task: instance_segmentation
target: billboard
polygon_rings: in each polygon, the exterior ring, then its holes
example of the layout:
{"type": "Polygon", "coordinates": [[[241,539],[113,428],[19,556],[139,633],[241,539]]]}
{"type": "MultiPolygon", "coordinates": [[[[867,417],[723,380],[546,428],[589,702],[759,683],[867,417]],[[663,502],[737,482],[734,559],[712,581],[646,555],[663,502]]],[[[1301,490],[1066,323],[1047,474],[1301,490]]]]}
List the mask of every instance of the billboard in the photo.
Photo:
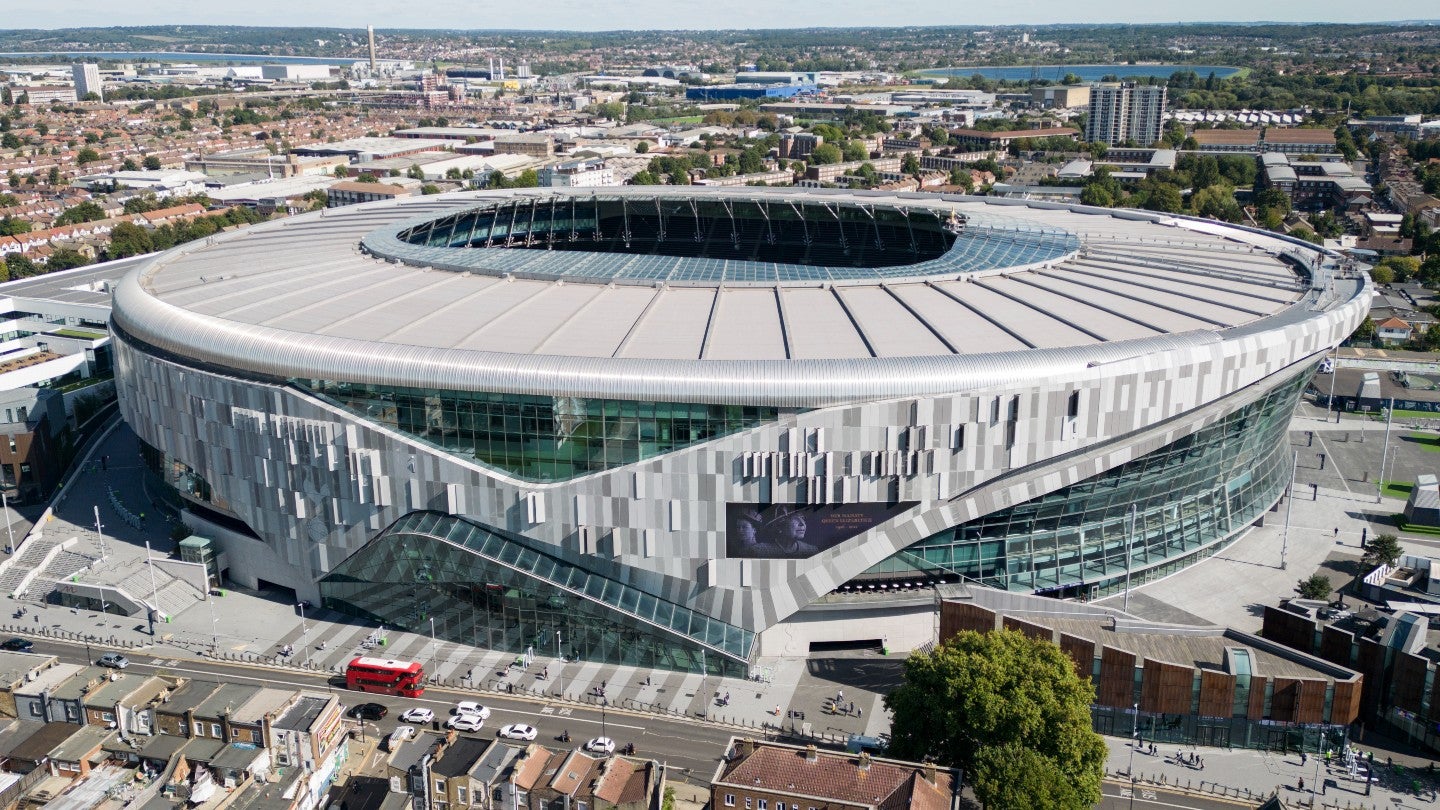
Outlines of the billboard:
{"type": "Polygon", "coordinates": [[[918,501],[890,503],[865,503],[801,506],[786,504],[762,504],[726,503],[726,553],[729,558],[803,559],[833,547],[916,506],[918,501]]]}

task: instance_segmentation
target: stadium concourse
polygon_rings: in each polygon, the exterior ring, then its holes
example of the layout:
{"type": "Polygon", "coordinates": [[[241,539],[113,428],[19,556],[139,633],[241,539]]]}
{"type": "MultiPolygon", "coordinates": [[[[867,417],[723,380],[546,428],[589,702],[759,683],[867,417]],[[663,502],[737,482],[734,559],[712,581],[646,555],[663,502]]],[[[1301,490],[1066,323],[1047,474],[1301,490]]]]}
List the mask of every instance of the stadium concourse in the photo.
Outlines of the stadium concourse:
{"type": "Polygon", "coordinates": [[[633,188],[577,191],[506,190],[357,205],[226,233],[155,256],[118,283],[112,320],[120,402],[153,480],[184,504],[187,525],[218,543],[232,582],[276,589],[376,624],[514,655],[533,649],[599,664],[744,678],[757,661],[839,643],[907,650],[932,638],[936,586],[948,582],[1090,600],[1206,560],[1262,518],[1289,480],[1286,426],[1312,366],[1362,320],[1372,291],[1367,276],[1311,244],[1256,230],[1167,215],[993,199],[804,189],[633,188]]]}

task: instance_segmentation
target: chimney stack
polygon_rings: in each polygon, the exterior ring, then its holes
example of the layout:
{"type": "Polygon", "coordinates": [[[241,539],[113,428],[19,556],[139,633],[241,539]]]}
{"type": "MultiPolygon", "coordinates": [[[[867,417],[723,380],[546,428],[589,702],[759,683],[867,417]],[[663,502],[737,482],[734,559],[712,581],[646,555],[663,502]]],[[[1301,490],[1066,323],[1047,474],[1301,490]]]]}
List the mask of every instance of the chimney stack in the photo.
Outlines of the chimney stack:
{"type": "Polygon", "coordinates": [[[860,771],[868,771],[871,764],[871,757],[868,752],[862,751],[859,755],[857,764],[860,771]]]}
{"type": "Polygon", "coordinates": [[[744,758],[749,756],[755,752],[755,743],[753,739],[749,738],[744,738],[737,741],[735,748],[737,758],[744,758]]]}
{"type": "Polygon", "coordinates": [[[814,744],[808,744],[806,747],[806,753],[805,758],[807,762],[818,762],[818,747],[814,744]]]}
{"type": "Polygon", "coordinates": [[[924,778],[933,785],[936,785],[937,773],[936,764],[932,762],[926,762],[924,765],[924,778]]]}
{"type": "Polygon", "coordinates": [[[369,61],[370,71],[372,75],[376,73],[376,50],[373,26],[367,26],[369,61]]]}

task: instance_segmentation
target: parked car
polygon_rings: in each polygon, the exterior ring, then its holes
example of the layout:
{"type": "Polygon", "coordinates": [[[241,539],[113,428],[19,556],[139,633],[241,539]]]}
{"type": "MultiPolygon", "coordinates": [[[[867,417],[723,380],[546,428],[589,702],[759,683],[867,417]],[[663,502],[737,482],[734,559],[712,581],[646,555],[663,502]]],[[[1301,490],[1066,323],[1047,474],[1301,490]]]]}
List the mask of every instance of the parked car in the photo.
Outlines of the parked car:
{"type": "Polygon", "coordinates": [[[404,742],[414,738],[417,733],[415,726],[405,725],[400,725],[386,738],[386,750],[393,752],[404,742]]]}
{"type": "Polygon", "coordinates": [[[468,714],[477,716],[482,720],[488,719],[491,712],[489,708],[473,701],[462,701],[457,704],[455,711],[455,715],[464,715],[468,714]]]}
{"type": "Polygon", "coordinates": [[[130,662],[125,656],[117,653],[108,653],[101,656],[96,662],[99,666],[119,669],[123,669],[127,668],[130,662]]]}
{"type": "Polygon", "coordinates": [[[0,649],[8,651],[25,652],[31,652],[35,646],[29,639],[18,638],[12,638],[0,645],[0,649]]]}
{"type": "Polygon", "coordinates": [[[503,738],[530,741],[537,739],[538,730],[532,726],[521,724],[510,724],[501,728],[498,735],[503,738]]]}
{"type": "Polygon", "coordinates": [[[426,724],[432,722],[434,718],[434,713],[431,709],[422,707],[413,707],[406,710],[400,717],[402,721],[407,723],[426,724]]]}
{"type": "Polygon", "coordinates": [[[586,742],[583,747],[586,751],[608,755],[614,753],[615,747],[615,742],[611,739],[607,737],[597,737],[586,742]]]}
{"type": "Polygon", "coordinates": [[[460,731],[471,732],[479,731],[483,726],[485,720],[477,714],[465,713],[467,714],[457,714],[449,718],[446,723],[446,727],[460,731]]]}
{"type": "Polygon", "coordinates": [[[385,717],[388,713],[388,708],[380,703],[361,703],[351,708],[346,714],[346,716],[355,719],[377,721],[385,717]]]}

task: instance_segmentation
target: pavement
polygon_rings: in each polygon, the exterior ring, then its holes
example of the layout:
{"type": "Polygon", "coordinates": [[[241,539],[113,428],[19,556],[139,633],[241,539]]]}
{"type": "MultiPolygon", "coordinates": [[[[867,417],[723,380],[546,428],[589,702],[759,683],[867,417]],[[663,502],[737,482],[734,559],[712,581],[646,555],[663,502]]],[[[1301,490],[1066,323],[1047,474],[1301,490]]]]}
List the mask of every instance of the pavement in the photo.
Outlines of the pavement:
{"type": "Polygon", "coordinates": [[[1434,807],[1440,772],[1430,770],[1430,760],[1391,755],[1361,744],[1354,748],[1361,765],[1353,774],[1338,756],[1322,757],[1249,750],[1159,745],[1153,755],[1146,750],[1132,752],[1129,738],[1105,737],[1109,752],[1106,764],[1106,778],[1111,785],[1130,787],[1128,776],[1133,765],[1137,798],[1145,799],[1140,790],[1169,790],[1181,795],[1237,801],[1253,807],[1271,795],[1278,795],[1287,805],[1350,808],[1409,808],[1434,807]],[[1363,773],[1370,755],[1374,755],[1373,781],[1367,790],[1363,773]],[[1203,765],[1192,764],[1196,757],[1203,765]]]}

